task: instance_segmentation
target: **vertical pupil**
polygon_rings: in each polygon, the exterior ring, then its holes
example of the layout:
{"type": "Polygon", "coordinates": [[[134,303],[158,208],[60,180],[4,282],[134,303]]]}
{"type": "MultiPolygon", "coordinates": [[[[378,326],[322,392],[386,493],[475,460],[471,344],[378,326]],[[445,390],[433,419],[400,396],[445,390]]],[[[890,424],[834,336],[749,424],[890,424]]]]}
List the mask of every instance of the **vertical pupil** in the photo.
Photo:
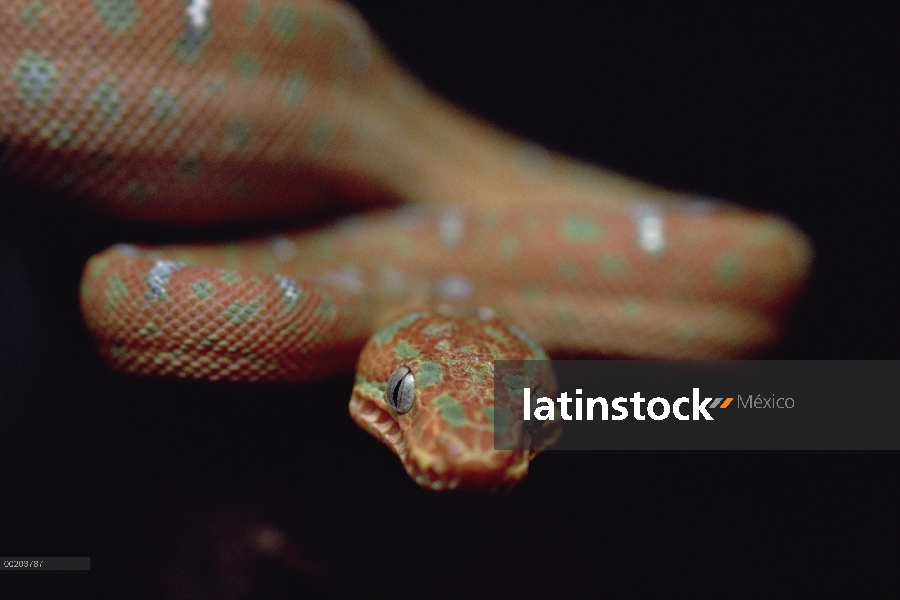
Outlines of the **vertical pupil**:
{"type": "Polygon", "coordinates": [[[394,387],[391,396],[392,401],[392,405],[394,409],[399,411],[400,405],[400,400],[399,396],[400,388],[403,384],[404,378],[400,378],[396,385],[394,387]]]}

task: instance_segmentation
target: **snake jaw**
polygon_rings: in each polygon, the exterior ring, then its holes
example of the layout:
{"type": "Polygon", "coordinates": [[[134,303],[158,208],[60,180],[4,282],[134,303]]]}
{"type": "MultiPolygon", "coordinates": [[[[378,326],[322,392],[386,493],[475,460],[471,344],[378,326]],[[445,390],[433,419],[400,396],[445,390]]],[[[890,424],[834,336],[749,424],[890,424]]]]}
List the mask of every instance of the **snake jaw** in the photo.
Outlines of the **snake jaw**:
{"type": "Polygon", "coordinates": [[[358,381],[352,392],[349,410],[351,416],[358,426],[386,445],[399,456],[402,462],[406,463],[408,453],[408,448],[405,437],[398,419],[393,417],[384,401],[376,396],[372,396],[358,381]]]}
{"type": "Polygon", "coordinates": [[[533,453],[529,451],[494,450],[492,446],[492,430],[485,429],[477,433],[490,444],[482,450],[474,451],[454,436],[440,434],[429,442],[423,438],[422,432],[416,430],[416,409],[399,416],[391,410],[381,397],[371,395],[366,384],[356,383],[350,402],[350,413],[357,425],[390,448],[400,459],[407,473],[419,486],[436,491],[477,491],[495,494],[508,492],[527,475],[528,466],[533,453]]]}

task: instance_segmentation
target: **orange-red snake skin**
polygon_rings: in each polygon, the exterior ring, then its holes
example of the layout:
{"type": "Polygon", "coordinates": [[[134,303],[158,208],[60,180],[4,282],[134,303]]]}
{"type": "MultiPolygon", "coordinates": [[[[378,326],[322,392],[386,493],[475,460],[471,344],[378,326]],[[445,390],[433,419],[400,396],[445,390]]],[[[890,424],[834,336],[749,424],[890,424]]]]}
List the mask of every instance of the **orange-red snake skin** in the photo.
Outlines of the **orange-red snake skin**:
{"type": "Polygon", "coordinates": [[[227,223],[321,212],[337,203],[360,208],[394,197],[404,205],[351,216],[325,226],[230,243],[152,247],[120,244],[94,256],[85,267],[80,298],[84,319],[108,365],[124,372],[219,380],[300,382],[358,369],[350,410],[357,423],[397,451],[410,475],[427,488],[507,489],[526,474],[531,453],[493,451],[491,359],[573,355],[649,358],[736,358],[756,354],[777,340],[788,310],[803,287],[812,261],[811,244],[794,226],[779,217],[667,191],[591,167],[497,131],[440,100],[400,68],[351,6],[331,1],[189,0],[11,0],[0,6],[0,163],[4,176],[125,219],[182,225],[227,223]],[[387,379],[398,366],[409,368],[416,380],[414,409],[400,415],[385,401],[387,379]]]}

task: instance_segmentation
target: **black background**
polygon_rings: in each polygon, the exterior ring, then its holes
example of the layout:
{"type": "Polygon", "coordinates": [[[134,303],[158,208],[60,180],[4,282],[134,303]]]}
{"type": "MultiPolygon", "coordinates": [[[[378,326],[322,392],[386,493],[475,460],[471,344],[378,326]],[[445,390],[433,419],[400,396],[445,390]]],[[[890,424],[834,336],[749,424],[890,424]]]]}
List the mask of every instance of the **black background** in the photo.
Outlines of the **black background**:
{"type": "MultiPolygon", "coordinates": [[[[113,242],[168,236],[166,232],[123,225],[50,204],[30,190],[4,189],[0,243],[0,555],[91,556],[91,572],[0,573],[0,593],[13,580],[24,583],[16,597],[41,597],[53,587],[67,592],[108,590],[148,599],[195,586],[217,598],[216,555],[235,546],[228,532],[256,519],[285,531],[305,555],[329,568],[323,583],[263,560],[250,597],[297,597],[301,595],[557,596],[576,591],[720,595],[739,590],[758,595],[802,594],[810,584],[852,584],[854,595],[897,595],[896,452],[557,452],[538,458],[526,482],[506,499],[441,498],[422,491],[404,474],[396,457],[354,426],[345,412],[352,379],[297,387],[227,387],[121,377],[103,369],[81,324],[76,301],[80,268],[90,254],[113,242]]],[[[770,355],[779,358],[898,358],[897,219],[900,118],[895,90],[898,48],[892,15],[871,8],[835,8],[825,5],[761,7],[755,3],[616,3],[588,8],[561,3],[364,2],[356,5],[390,48],[429,86],[483,117],[545,145],[663,185],[708,194],[787,215],[813,238],[818,253],[814,277],[782,346],[770,355]]]]}

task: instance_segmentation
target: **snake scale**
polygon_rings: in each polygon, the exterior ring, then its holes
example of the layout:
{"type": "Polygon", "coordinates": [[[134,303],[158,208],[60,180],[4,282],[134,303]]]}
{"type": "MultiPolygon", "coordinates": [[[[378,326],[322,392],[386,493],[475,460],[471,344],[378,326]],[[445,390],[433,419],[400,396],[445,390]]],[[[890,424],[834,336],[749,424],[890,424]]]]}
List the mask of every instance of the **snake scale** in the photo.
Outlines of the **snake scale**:
{"type": "Polygon", "coordinates": [[[509,489],[526,474],[534,451],[493,451],[493,360],[572,356],[656,358],[733,358],[754,355],[774,342],[808,275],[812,248],[801,232],[780,217],[664,190],[572,160],[492,128],[438,98],[397,65],[353,8],[320,0],[11,0],[0,7],[0,159],[5,177],[126,220],[183,225],[205,225],[313,214],[335,205],[376,208],[387,197],[401,200],[401,207],[368,210],[319,227],[229,243],[157,246],[119,244],[91,258],[84,270],[80,300],[85,322],[107,364],[123,372],[216,380],[300,382],[358,370],[349,411],[358,424],[393,449],[417,483],[431,489],[509,489]]]}

